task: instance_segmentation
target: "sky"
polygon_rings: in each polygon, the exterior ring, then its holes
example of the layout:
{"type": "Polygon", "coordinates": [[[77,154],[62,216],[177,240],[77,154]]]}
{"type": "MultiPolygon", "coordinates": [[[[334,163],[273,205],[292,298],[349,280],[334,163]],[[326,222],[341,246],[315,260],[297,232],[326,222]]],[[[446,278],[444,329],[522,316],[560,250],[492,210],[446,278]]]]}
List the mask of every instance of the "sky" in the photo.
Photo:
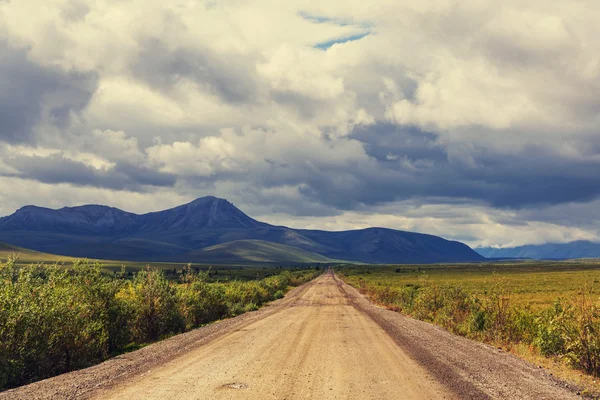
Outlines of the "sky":
{"type": "Polygon", "coordinates": [[[506,0],[502,2],[471,0],[341,1],[137,0],[0,0],[0,215],[8,215],[27,204],[57,208],[91,203],[108,205],[139,213],[169,208],[209,194],[227,199],[257,220],[294,227],[339,230],[378,226],[435,234],[475,246],[511,246],[580,240],[600,240],[600,3],[595,0],[506,0]]]}

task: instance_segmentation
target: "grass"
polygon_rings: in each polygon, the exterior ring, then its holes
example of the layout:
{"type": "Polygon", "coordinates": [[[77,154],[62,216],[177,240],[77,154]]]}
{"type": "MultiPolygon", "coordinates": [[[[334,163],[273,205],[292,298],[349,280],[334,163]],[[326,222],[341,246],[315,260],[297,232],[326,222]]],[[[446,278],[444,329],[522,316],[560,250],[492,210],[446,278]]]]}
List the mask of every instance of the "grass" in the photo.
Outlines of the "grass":
{"type": "Polygon", "coordinates": [[[361,279],[377,285],[390,285],[398,287],[421,284],[425,281],[445,286],[458,286],[469,292],[478,292],[494,286],[500,286],[510,293],[511,304],[522,307],[528,307],[534,310],[541,310],[551,305],[559,298],[567,299],[573,298],[585,288],[590,294],[600,296],[600,261],[594,260],[581,261],[545,262],[534,261],[505,263],[428,265],[348,266],[342,269],[348,283],[357,286],[361,279]]]}
{"type": "Polygon", "coordinates": [[[0,242],[0,260],[6,260],[16,255],[19,255],[18,263],[23,264],[27,264],[45,262],[53,263],[57,262],[72,263],[77,259],[70,257],[44,253],[7,244],[0,242]]]}

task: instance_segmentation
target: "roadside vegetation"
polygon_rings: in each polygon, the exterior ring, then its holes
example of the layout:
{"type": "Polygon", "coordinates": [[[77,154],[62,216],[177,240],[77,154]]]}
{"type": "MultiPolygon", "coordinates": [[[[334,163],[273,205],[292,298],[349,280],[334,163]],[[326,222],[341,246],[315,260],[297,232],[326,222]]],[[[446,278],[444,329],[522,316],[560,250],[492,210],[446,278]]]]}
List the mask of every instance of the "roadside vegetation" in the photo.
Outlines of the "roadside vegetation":
{"type": "Polygon", "coordinates": [[[436,266],[368,266],[339,268],[335,271],[343,280],[357,288],[374,302],[412,317],[439,325],[456,334],[510,349],[515,346],[525,346],[533,353],[563,362],[594,377],[600,377],[600,300],[599,295],[600,263],[528,263],[501,265],[487,264],[436,266]]]}
{"type": "Polygon", "coordinates": [[[0,261],[0,389],[16,386],[88,366],[120,353],[138,348],[144,345],[203,325],[213,321],[257,309],[266,302],[283,297],[289,287],[299,285],[316,277],[321,272],[316,268],[293,271],[270,269],[271,276],[260,279],[241,281],[227,278],[216,282],[211,276],[214,272],[185,267],[167,280],[164,270],[147,268],[134,274],[125,271],[108,274],[101,264],[77,260],[67,268],[61,265],[18,265],[13,258],[5,262],[0,261]]]}

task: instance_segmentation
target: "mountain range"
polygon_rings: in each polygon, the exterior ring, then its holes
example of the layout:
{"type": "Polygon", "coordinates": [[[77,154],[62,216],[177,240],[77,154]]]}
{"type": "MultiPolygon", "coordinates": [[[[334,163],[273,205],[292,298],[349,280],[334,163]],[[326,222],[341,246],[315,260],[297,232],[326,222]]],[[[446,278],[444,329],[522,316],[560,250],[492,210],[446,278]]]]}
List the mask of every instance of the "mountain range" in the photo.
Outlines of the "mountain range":
{"type": "Polygon", "coordinates": [[[527,245],[515,247],[504,248],[482,247],[475,249],[478,253],[488,258],[521,258],[544,259],[562,259],[585,258],[596,258],[600,257],[600,243],[582,240],[565,243],[548,243],[540,245],[527,245]]]}
{"type": "Polygon", "coordinates": [[[107,206],[91,205],[53,209],[27,205],[9,216],[0,218],[0,242],[28,248],[38,251],[68,256],[137,261],[230,262],[333,262],[342,260],[366,263],[421,263],[482,261],[483,257],[464,244],[431,235],[381,228],[373,228],[345,231],[330,231],[295,229],[267,224],[251,218],[225,199],[208,196],[171,209],[143,214],[135,214],[107,206]]]}

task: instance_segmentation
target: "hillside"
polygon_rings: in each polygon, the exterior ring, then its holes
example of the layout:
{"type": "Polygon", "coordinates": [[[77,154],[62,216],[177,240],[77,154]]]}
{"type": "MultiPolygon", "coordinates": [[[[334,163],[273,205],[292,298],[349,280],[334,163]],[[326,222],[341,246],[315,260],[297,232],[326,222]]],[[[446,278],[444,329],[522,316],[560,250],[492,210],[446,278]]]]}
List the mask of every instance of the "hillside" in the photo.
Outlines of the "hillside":
{"type": "Polygon", "coordinates": [[[337,261],[296,247],[259,240],[238,240],[209,247],[188,253],[189,256],[204,263],[228,263],[251,262],[263,262],[272,263],[276,262],[285,263],[332,263],[337,261]]]}
{"type": "MultiPolygon", "coordinates": [[[[0,219],[0,241],[44,252],[80,257],[137,261],[183,261],[200,262],[203,255],[198,250],[217,245],[242,240],[256,240],[288,246],[318,255],[326,259],[346,260],[367,263],[420,263],[480,261],[484,258],[462,243],[443,239],[437,236],[380,228],[335,232],[294,229],[266,224],[249,217],[227,200],[209,196],[171,209],[144,214],[134,214],[110,207],[98,205],[67,207],[56,210],[32,206],[23,207],[11,215],[0,219]]],[[[274,254],[286,260],[280,248],[274,254]]],[[[294,253],[301,258],[307,257],[306,253],[299,254],[296,249],[294,253]]],[[[214,250],[210,255],[216,257],[214,250]]]]}
{"type": "Polygon", "coordinates": [[[541,245],[528,245],[506,248],[480,248],[474,249],[480,254],[488,258],[522,258],[545,259],[562,259],[585,258],[596,258],[600,257],[600,243],[596,243],[588,241],[576,241],[568,243],[549,243],[541,245]]]}
{"type": "Polygon", "coordinates": [[[73,261],[73,258],[65,256],[53,255],[19,247],[0,242],[0,260],[5,260],[16,254],[19,256],[19,262],[29,263],[48,262],[73,261]]]}

